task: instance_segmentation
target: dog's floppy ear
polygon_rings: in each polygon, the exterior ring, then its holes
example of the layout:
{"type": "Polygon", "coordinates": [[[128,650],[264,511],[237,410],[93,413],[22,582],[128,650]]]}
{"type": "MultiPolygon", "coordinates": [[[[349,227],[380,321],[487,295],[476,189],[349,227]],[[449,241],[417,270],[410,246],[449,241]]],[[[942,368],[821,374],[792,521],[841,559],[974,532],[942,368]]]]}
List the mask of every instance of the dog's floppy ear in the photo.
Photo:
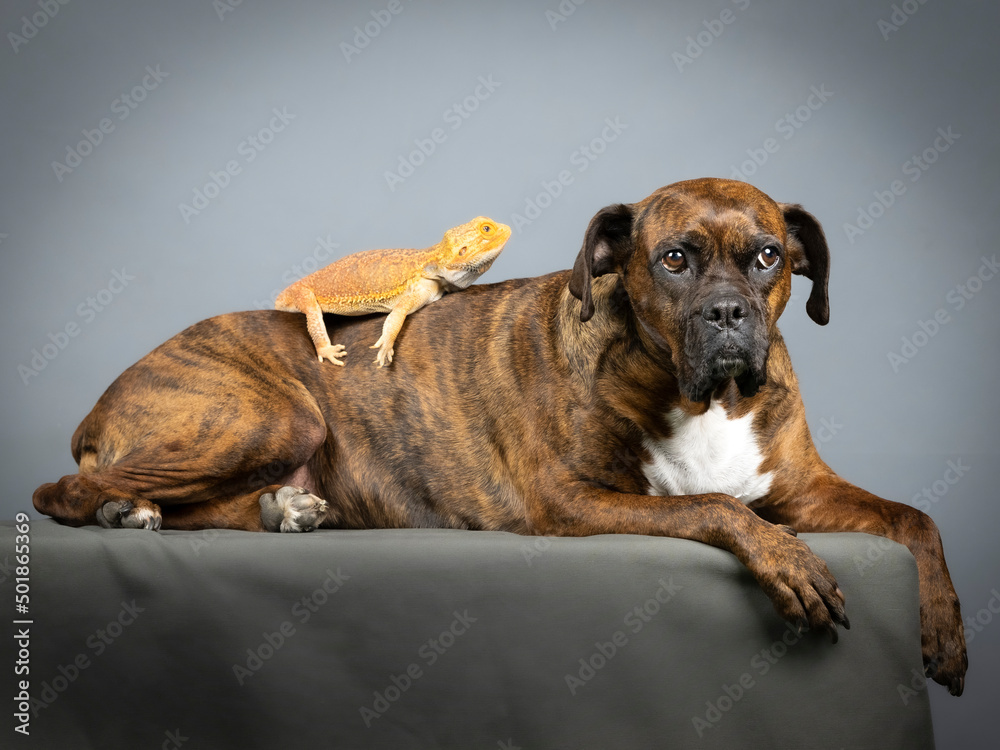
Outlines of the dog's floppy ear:
{"type": "Polygon", "coordinates": [[[632,207],[624,204],[615,204],[600,210],[592,219],[588,225],[582,247],[574,265],[569,286],[570,292],[581,301],[581,321],[588,321],[593,315],[595,310],[591,294],[591,282],[592,278],[619,270],[622,261],[630,245],[633,219],[632,207]]]}
{"type": "Polygon", "coordinates": [[[797,204],[781,204],[782,209],[788,232],[788,241],[793,273],[803,275],[812,280],[812,289],[806,305],[808,315],[818,324],[825,325],[829,322],[829,300],[828,289],[830,258],[828,245],[822,227],[816,218],[797,204]]]}

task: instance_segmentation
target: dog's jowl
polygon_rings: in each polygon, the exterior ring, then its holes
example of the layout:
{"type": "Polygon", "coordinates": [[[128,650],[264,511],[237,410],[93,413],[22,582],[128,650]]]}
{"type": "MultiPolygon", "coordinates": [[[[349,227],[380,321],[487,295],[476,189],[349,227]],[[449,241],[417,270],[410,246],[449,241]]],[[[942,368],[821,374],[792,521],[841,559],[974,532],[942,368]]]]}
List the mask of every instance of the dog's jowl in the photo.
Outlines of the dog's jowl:
{"type": "MultiPolygon", "coordinates": [[[[396,342],[397,360],[386,370],[354,358],[344,369],[319,364],[299,315],[275,311],[239,312],[202,321],[164,343],[121,375],[104,394],[71,439],[80,472],[37,489],[34,507],[66,524],[157,529],[225,528],[290,532],[324,528],[440,527],[502,530],[535,535],[647,534],[688,538],[724,548],[744,563],[787,621],[832,633],[848,625],[843,595],[824,563],[794,533],[860,530],[906,544],[918,562],[924,658],[928,673],[959,695],[967,665],[961,615],[935,524],[920,510],[876,497],[836,476],[820,459],[810,436],[795,376],[776,323],[790,297],[792,273],[812,280],[806,311],[819,325],[828,322],[829,251],[820,223],[799,205],[778,203],[746,183],[705,178],[669,185],[636,203],[607,206],[593,217],[572,271],[469,288],[410,315],[396,342]]],[[[379,318],[326,318],[331,338],[361,352],[378,336],[379,318]]]]}

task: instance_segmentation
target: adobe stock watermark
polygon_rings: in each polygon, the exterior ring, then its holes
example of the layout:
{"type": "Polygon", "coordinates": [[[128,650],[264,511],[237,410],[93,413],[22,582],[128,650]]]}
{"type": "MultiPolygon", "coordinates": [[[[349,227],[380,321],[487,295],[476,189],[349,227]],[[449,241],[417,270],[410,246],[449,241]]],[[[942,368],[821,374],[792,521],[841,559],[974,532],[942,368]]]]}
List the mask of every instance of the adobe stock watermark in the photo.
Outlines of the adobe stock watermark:
{"type": "Polygon", "coordinates": [[[192,550],[196,555],[200,556],[202,549],[208,546],[222,535],[220,530],[216,528],[208,528],[193,532],[189,535],[186,535],[188,543],[192,550]]]}
{"type": "Polygon", "coordinates": [[[145,608],[136,604],[136,600],[122,601],[118,613],[105,625],[84,639],[88,650],[80,652],[70,661],[57,667],[55,676],[42,682],[38,695],[31,698],[31,710],[35,719],[45,709],[49,707],[80,677],[81,673],[87,669],[123,635],[126,629],[133,625],[145,608]]]}
{"type": "Polygon", "coordinates": [[[578,660],[579,668],[576,672],[565,674],[564,679],[571,695],[575,696],[579,690],[596,677],[598,672],[604,668],[616,655],[629,645],[631,638],[639,634],[644,628],[684,586],[676,584],[671,576],[667,581],[662,578],[658,580],[659,587],[647,600],[636,605],[624,615],[623,622],[625,628],[614,631],[606,641],[597,641],[594,645],[594,651],[578,660]]]}
{"type": "Polygon", "coordinates": [[[215,11],[220,22],[225,20],[225,16],[229,13],[234,12],[238,7],[242,5],[243,0],[212,0],[212,6],[215,11]]]}
{"type": "Polygon", "coordinates": [[[119,270],[113,270],[106,286],[79,303],[75,310],[77,318],[69,321],[55,332],[48,332],[48,341],[31,350],[28,361],[18,365],[18,374],[26,386],[68,347],[71,341],[82,333],[85,326],[93,322],[99,314],[109,307],[113,302],[136,278],[123,267],[119,270]]]}
{"type": "Polygon", "coordinates": [[[895,3],[890,6],[890,12],[887,19],[880,19],[875,23],[882,36],[883,40],[887,41],[893,33],[898,32],[908,21],[928,0],[904,0],[900,3],[895,3]]]}
{"type": "MultiPolygon", "coordinates": [[[[246,649],[247,657],[242,664],[232,664],[232,670],[235,678],[240,686],[261,670],[264,666],[297,632],[296,626],[292,619],[286,619],[279,624],[274,631],[262,633],[262,641],[246,649]]],[[[339,567],[335,570],[327,569],[325,578],[313,591],[305,595],[295,602],[290,609],[290,615],[300,626],[305,624],[324,606],[329,602],[331,596],[338,592],[352,576],[343,573],[339,567]]]]}
{"type": "Polygon", "coordinates": [[[393,674],[389,676],[387,685],[380,691],[374,691],[372,704],[359,707],[359,713],[367,728],[371,728],[373,722],[386,714],[395,703],[425,674],[424,670],[431,667],[478,621],[477,617],[471,616],[467,609],[460,612],[454,610],[452,621],[440,633],[424,642],[416,652],[422,663],[412,662],[398,674],[393,674]]]}
{"type": "MultiPolygon", "coordinates": [[[[776,134],[781,136],[784,142],[790,140],[834,94],[823,82],[819,87],[811,86],[809,94],[802,103],[776,121],[774,127],[776,134]]],[[[738,166],[732,165],[731,179],[746,181],[776,153],[780,150],[782,144],[776,137],[767,137],[759,148],[748,148],[746,152],[749,158],[738,166]]]]}
{"type": "Polygon", "coordinates": [[[706,701],[705,714],[692,716],[692,725],[700,739],[705,731],[717,727],[727,713],[751,690],[758,684],[757,680],[767,674],[803,637],[805,631],[801,632],[791,623],[785,622],[785,629],[780,638],[774,641],[767,647],[754,654],[749,661],[750,669],[742,673],[733,683],[720,685],[720,693],[716,698],[706,701]]]}
{"type": "Polygon", "coordinates": [[[814,433],[814,441],[817,446],[821,446],[830,442],[844,429],[844,425],[837,422],[835,418],[831,417],[823,417],[820,421],[820,426],[814,433]]]}
{"type": "MultiPolygon", "coordinates": [[[[523,213],[516,212],[512,214],[508,222],[519,233],[527,226],[531,224],[564,193],[565,189],[575,182],[576,176],[570,169],[562,169],[550,180],[540,181],[541,191],[534,195],[525,197],[523,213]]],[[[621,121],[619,116],[604,119],[604,126],[598,135],[569,154],[569,165],[576,167],[576,175],[585,172],[607,149],[609,144],[614,142],[629,126],[621,121]]]]}
{"type": "MultiPolygon", "coordinates": [[[[971,468],[960,459],[946,461],[945,469],[940,477],[921,489],[910,498],[910,505],[924,512],[930,512],[934,504],[943,498],[964,478],[971,468]]],[[[898,543],[885,537],[872,535],[863,553],[854,555],[853,561],[859,575],[864,576],[884,558],[887,552],[898,543]]]]}
{"type": "Polygon", "coordinates": [[[888,551],[895,548],[896,545],[901,544],[886,537],[871,535],[873,537],[869,541],[863,554],[854,554],[853,561],[857,571],[860,576],[864,576],[883,559],[888,551]]]}
{"type": "Polygon", "coordinates": [[[414,138],[415,149],[404,155],[399,155],[396,170],[385,170],[384,176],[391,192],[395,192],[397,186],[403,183],[436,152],[439,146],[447,141],[451,134],[460,129],[473,113],[479,109],[480,105],[490,99],[501,84],[493,79],[493,75],[477,76],[478,84],[471,93],[445,110],[442,116],[444,123],[450,125],[450,130],[440,127],[433,128],[426,138],[414,138]]]}
{"type": "Polygon", "coordinates": [[[545,18],[553,31],[557,29],[558,25],[568,20],[576,11],[578,7],[584,4],[587,0],[561,0],[555,8],[546,9],[545,14],[545,18]]]}
{"type": "Polygon", "coordinates": [[[60,11],[61,7],[69,4],[70,0],[38,0],[35,4],[38,9],[30,14],[22,16],[21,21],[20,34],[13,32],[8,32],[7,37],[15,54],[19,53],[20,49],[37,36],[40,30],[46,26],[60,11]]]}
{"type": "Polygon", "coordinates": [[[951,288],[945,295],[946,307],[941,307],[934,311],[926,320],[920,319],[912,333],[901,337],[900,349],[887,352],[888,361],[894,373],[898,374],[903,366],[913,361],[945,327],[954,321],[953,315],[965,309],[970,302],[1000,270],[1000,263],[995,253],[990,259],[982,255],[980,267],[964,281],[951,288]]]}
{"type": "Polygon", "coordinates": [[[533,537],[531,541],[522,542],[521,547],[522,554],[528,567],[532,567],[534,559],[541,556],[551,548],[553,538],[544,536],[533,537]]]}
{"type": "MultiPolygon", "coordinates": [[[[724,8],[717,18],[706,19],[702,23],[703,29],[692,35],[687,36],[685,40],[687,44],[683,52],[675,51],[671,56],[679,72],[683,72],[685,68],[693,64],[704,52],[710,46],[723,34],[727,27],[735,21],[737,17],[736,13],[730,8],[724,8]]],[[[732,4],[740,11],[744,11],[750,6],[750,0],[732,0],[732,4]]]]}
{"type": "MultiPolygon", "coordinates": [[[[352,61],[352,58],[357,56],[370,45],[373,39],[379,36],[384,29],[388,27],[394,18],[403,12],[404,6],[401,0],[390,0],[384,9],[370,10],[371,21],[366,21],[363,25],[356,25],[353,30],[352,44],[348,42],[340,42],[340,49],[349,65],[352,61]]],[[[408,4],[412,0],[407,0],[408,4]]]]}
{"type": "Polygon", "coordinates": [[[955,461],[948,459],[946,463],[946,467],[940,478],[926,486],[912,496],[910,504],[922,511],[930,512],[933,505],[948,495],[952,487],[958,484],[970,470],[971,466],[965,465],[960,457],[955,461]]]}
{"type": "Polygon", "coordinates": [[[190,740],[190,737],[182,735],[179,728],[174,730],[166,730],[164,733],[164,739],[160,746],[161,750],[179,750],[184,744],[190,740]]]}
{"type": "Polygon", "coordinates": [[[991,597],[986,603],[983,608],[979,609],[974,615],[965,616],[965,623],[966,627],[964,633],[967,645],[972,643],[977,634],[982,633],[984,628],[988,627],[993,621],[993,616],[1000,613],[1000,593],[994,588],[990,590],[991,597]]]}
{"type": "MultiPolygon", "coordinates": [[[[895,179],[883,190],[874,190],[873,195],[876,200],[865,206],[858,206],[855,223],[844,222],[843,229],[849,242],[852,246],[859,237],[863,236],[896,202],[898,198],[906,193],[909,185],[901,179],[895,179]]],[[[939,127],[932,143],[919,154],[915,154],[901,166],[902,175],[908,176],[910,184],[917,182],[943,154],[947,152],[963,135],[953,132],[953,126],[939,127]]]]}
{"type": "Polygon", "coordinates": [[[325,266],[332,262],[337,254],[340,245],[332,240],[332,235],[327,233],[326,237],[317,236],[312,251],[300,261],[291,265],[281,274],[282,286],[271,290],[266,298],[254,300],[253,305],[255,309],[273,309],[277,297],[287,286],[325,266]]]}
{"type": "MultiPolygon", "coordinates": [[[[117,124],[111,117],[102,117],[93,129],[84,128],[82,132],[83,138],[74,145],[66,145],[66,155],[63,161],[52,161],[51,166],[57,180],[60,184],[68,175],[73,173],[92,153],[104,143],[106,137],[115,131],[117,124]]],[[[162,71],[159,64],[152,66],[146,66],[144,74],[139,83],[132,87],[130,91],[123,92],[111,102],[109,109],[111,115],[116,115],[117,122],[125,121],[141,103],[168,78],[170,74],[162,71]]]]}
{"type": "Polygon", "coordinates": [[[274,107],[269,122],[255,133],[247,136],[237,146],[235,150],[242,159],[229,159],[220,170],[208,170],[208,181],[201,186],[192,189],[192,198],[190,204],[182,202],[178,204],[178,209],[185,224],[190,224],[191,220],[202,213],[231,183],[233,178],[242,173],[245,166],[251,163],[274,141],[276,134],[283,132],[297,116],[287,111],[287,107],[274,107]]]}

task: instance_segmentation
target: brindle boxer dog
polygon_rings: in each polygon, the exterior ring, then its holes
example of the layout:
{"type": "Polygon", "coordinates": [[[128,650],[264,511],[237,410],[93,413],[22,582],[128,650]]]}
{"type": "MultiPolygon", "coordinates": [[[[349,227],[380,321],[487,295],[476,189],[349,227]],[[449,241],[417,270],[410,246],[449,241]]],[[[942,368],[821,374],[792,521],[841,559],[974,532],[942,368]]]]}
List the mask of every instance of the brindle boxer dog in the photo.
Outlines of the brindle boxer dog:
{"type": "MultiPolygon", "coordinates": [[[[882,499],[843,481],[821,461],[811,439],[795,376],[776,323],[789,298],[793,272],[813,280],[806,312],[820,325],[828,322],[828,247],[818,221],[798,205],[777,203],[747,183],[705,178],[666,186],[638,203],[606,207],[591,220],[573,271],[479,286],[443,298],[407,319],[391,369],[359,361],[343,369],[317,362],[302,316],[278,311],[235,312],[198,323],[148,354],[113,383],[73,435],[72,450],[81,472],[37,489],[34,507],[66,524],[155,529],[229,528],[256,531],[306,531],[317,528],[451,527],[543,535],[646,534],[692,539],[729,550],[749,568],[782,617],[805,628],[849,627],[842,593],[824,563],[794,533],[861,531],[901,542],[914,554],[919,572],[923,655],[927,673],[960,695],[967,664],[961,615],[936,526],[923,512],[882,499]]],[[[359,352],[378,336],[381,318],[328,318],[332,338],[359,352]]]]}

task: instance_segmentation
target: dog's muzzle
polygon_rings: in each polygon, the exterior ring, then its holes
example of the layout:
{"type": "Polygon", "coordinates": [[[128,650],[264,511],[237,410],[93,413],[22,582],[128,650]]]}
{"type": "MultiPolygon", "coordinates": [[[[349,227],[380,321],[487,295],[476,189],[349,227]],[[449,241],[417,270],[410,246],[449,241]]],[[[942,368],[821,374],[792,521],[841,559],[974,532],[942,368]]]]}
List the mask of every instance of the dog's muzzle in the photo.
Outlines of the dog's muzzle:
{"type": "Polygon", "coordinates": [[[723,290],[706,298],[702,303],[699,312],[690,316],[685,349],[690,377],[681,379],[680,386],[685,396],[696,401],[704,400],[719,384],[729,379],[734,379],[743,397],[753,396],[765,382],[768,343],[763,320],[763,311],[756,309],[747,297],[731,290],[723,290]]]}

